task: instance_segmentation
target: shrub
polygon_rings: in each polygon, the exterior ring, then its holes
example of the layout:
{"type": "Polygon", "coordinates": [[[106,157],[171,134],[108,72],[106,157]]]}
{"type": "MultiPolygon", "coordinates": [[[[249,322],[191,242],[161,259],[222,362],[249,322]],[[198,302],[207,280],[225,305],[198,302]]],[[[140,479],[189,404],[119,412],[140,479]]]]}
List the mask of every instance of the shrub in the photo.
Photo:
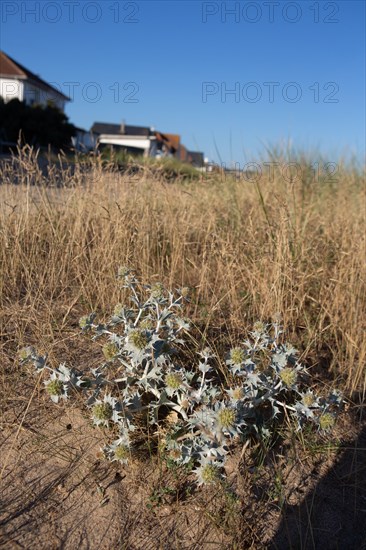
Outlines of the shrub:
{"type": "Polygon", "coordinates": [[[6,103],[0,97],[0,111],[1,129],[5,134],[7,140],[15,143],[18,141],[20,132],[25,143],[40,146],[46,146],[50,145],[57,150],[71,147],[71,137],[76,135],[76,127],[68,122],[68,117],[56,107],[50,105],[44,106],[38,105],[30,106],[16,99],[14,99],[6,103]]]}
{"type": "Polygon", "coordinates": [[[255,323],[249,338],[230,350],[226,358],[227,375],[224,380],[220,379],[217,360],[208,347],[199,352],[198,364],[193,366],[184,360],[184,335],[190,330],[189,322],[179,314],[187,298],[187,288],[171,292],[160,283],[142,286],[130,269],[120,268],[118,277],[129,294],[130,304],[117,304],[110,319],[104,323],[97,323],[95,313],[80,318],[81,331],[92,333],[94,339],[103,339],[102,351],[105,361],[97,368],[85,373],[62,365],[54,369],[47,366],[47,357],[38,355],[32,346],[22,349],[19,356],[23,363],[32,362],[36,371],[45,373],[45,389],[54,402],[69,399],[73,392],[82,392],[94,424],[108,429],[115,438],[102,450],[108,459],[126,464],[134,450],[134,432],[161,433],[166,458],[178,465],[194,466],[198,484],[215,483],[223,474],[223,467],[229,451],[238,442],[253,436],[269,435],[286,416],[292,418],[297,430],[301,430],[305,422],[311,422],[320,432],[332,429],[342,399],[338,391],[321,398],[305,388],[307,373],[305,367],[298,362],[296,349],[283,342],[283,331],[278,320],[271,323],[255,323]]]}

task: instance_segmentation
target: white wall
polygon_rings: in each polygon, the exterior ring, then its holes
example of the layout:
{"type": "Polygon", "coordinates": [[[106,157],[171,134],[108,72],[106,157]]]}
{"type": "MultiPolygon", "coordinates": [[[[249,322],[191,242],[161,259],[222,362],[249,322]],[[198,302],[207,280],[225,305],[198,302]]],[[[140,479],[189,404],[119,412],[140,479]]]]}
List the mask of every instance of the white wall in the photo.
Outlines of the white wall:
{"type": "Polygon", "coordinates": [[[26,80],[19,80],[2,77],[0,79],[0,95],[4,100],[6,102],[16,98],[22,101],[29,105],[38,104],[45,106],[49,103],[53,104],[61,110],[64,111],[65,105],[65,100],[62,95],[58,94],[56,90],[54,91],[41,88],[35,84],[33,84],[26,80]]]}
{"type": "Polygon", "coordinates": [[[98,141],[99,144],[106,144],[115,145],[134,148],[135,149],[141,149],[141,150],[145,156],[148,156],[150,151],[151,143],[155,138],[150,137],[138,136],[111,135],[103,134],[99,136],[98,141]]]}
{"type": "Polygon", "coordinates": [[[24,85],[23,81],[8,78],[0,77],[0,95],[4,100],[5,102],[9,101],[13,99],[18,99],[23,102],[24,96],[24,85]]]}

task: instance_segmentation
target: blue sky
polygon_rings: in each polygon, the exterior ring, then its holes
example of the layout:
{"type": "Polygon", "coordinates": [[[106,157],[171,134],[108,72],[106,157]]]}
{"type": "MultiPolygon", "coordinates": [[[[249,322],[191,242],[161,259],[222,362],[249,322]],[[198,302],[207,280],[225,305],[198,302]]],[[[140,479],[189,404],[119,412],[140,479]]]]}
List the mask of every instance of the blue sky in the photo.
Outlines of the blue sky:
{"type": "Polygon", "coordinates": [[[296,148],[322,153],[332,162],[340,156],[356,155],[361,160],[365,147],[365,5],[364,1],[312,2],[255,1],[249,2],[152,1],[84,0],[31,1],[2,0],[0,46],[9,55],[46,80],[55,84],[74,99],[65,110],[73,124],[89,129],[94,121],[100,121],[152,126],[164,132],[179,133],[188,149],[201,150],[212,160],[243,164],[256,159],[266,146],[291,142],[296,148]]]}

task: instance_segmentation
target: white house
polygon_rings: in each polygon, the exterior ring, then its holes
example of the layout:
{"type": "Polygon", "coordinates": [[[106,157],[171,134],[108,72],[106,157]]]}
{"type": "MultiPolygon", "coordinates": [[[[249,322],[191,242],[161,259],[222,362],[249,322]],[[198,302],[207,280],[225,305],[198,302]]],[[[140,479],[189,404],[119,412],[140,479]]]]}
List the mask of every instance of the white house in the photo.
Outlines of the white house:
{"type": "Polygon", "coordinates": [[[140,154],[144,156],[155,156],[154,152],[156,148],[156,136],[154,130],[148,127],[133,126],[122,124],[103,123],[95,122],[91,129],[92,134],[95,135],[98,146],[105,146],[107,145],[115,147],[117,149],[122,149],[135,154],[140,154]]]}
{"type": "Polygon", "coordinates": [[[121,149],[133,154],[156,158],[167,157],[172,157],[191,164],[202,171],[206,171],[206,164],[203,152],[189,151],[181,144],[180,135],[160,132],[148,127],[127,125],[123,122],[119,124],[95,122],[91,128],[90,134],[95,141],[96,147],[111,146],[117,150],[121,149]]]}
{"type": "Polygon", "coordinates": [[[53,105],[64,112],[66,102],[71,100],[54,86],[49,84],[4,53],[0,50],[0,95],[6,103],[7,102],[16,98],[24,102],[28,105],[38,104],[45,106],[49,104],[53,105]]]}

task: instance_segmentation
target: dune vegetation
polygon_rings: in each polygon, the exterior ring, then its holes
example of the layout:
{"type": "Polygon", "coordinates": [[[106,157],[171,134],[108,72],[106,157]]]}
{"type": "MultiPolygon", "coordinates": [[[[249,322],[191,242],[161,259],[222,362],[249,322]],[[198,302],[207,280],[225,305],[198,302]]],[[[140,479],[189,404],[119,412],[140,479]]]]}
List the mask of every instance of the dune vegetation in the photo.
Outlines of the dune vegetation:
{"type": "MultiPolygon", "coordinates": [[[[132,548],[249,548],[284,547],[280,531],[287,506],[299,507],[362,431],[365,419],[362,412],[366,389],[365,197],[364,174],[356,166],[339,163],[336,175],[316,175],[307,157],[296,155],[300,170],[293,179],[280,168],[289,158],[276,153],[273,174],[264,170],[259,178],[249,174],[202,173],[185,170],[175,178],[150,164],[132,164],[122,171],[111,162],[94,159],[70,165],[40,167],[33,150],[27,148],[14,161],[0,164],[0,273],[1,345],[2,473],[4,514],[1,519],[5,540],[31,547],[132,548]],[[62,362],[79,369],[94,368],[102,361],[101,344],[80,333],[79,317],[95,312],[103,321],[126,296],[126,290],[116,281],[119,266],[131,266],[143,284],[162,283],[166,289],[190,288],[190,298],[183,311],[192,324],[184,359],[189,363],[207,345],[220,358],[248,337],[255,322],[269,323],[280,316],[286,340],[298,350],[298,357],[307,370],[312,391],[341,390],[345,403],[331,435],[308,429],[299,434],[285,417],[278,432],[265,440],[252,440],[232,446],[226,480],[218,486],[197,487],[190,474],[167,466],[159,452],[159,446],[145,446],[130,465],[105,462],[99,450],[106,440],[103,429],[93,428],[78,397],[70,406],[61,401],[53,405],[43,388],[42,374],[34,377],[19,360],[18,353],[25,346],[33,346],[55,366],[62,362]]],[[[295,548],[313,548],[311,541],[320,541],[308,514],[306,532],[294,526],[286,531],[295,548]]],[[[352,478],[353,490],[361,490],[364,482],[355,466],[350,473],[358,472],[358,483],[352,478]]],[[[359,499],[353,498],[353,522],[359,517],[359,499]]],[[[219,366],[222,377],[229,373],[224,359],[219,366]]],[[[356,449],[348,462],[357,463],[356,449]]]]}

